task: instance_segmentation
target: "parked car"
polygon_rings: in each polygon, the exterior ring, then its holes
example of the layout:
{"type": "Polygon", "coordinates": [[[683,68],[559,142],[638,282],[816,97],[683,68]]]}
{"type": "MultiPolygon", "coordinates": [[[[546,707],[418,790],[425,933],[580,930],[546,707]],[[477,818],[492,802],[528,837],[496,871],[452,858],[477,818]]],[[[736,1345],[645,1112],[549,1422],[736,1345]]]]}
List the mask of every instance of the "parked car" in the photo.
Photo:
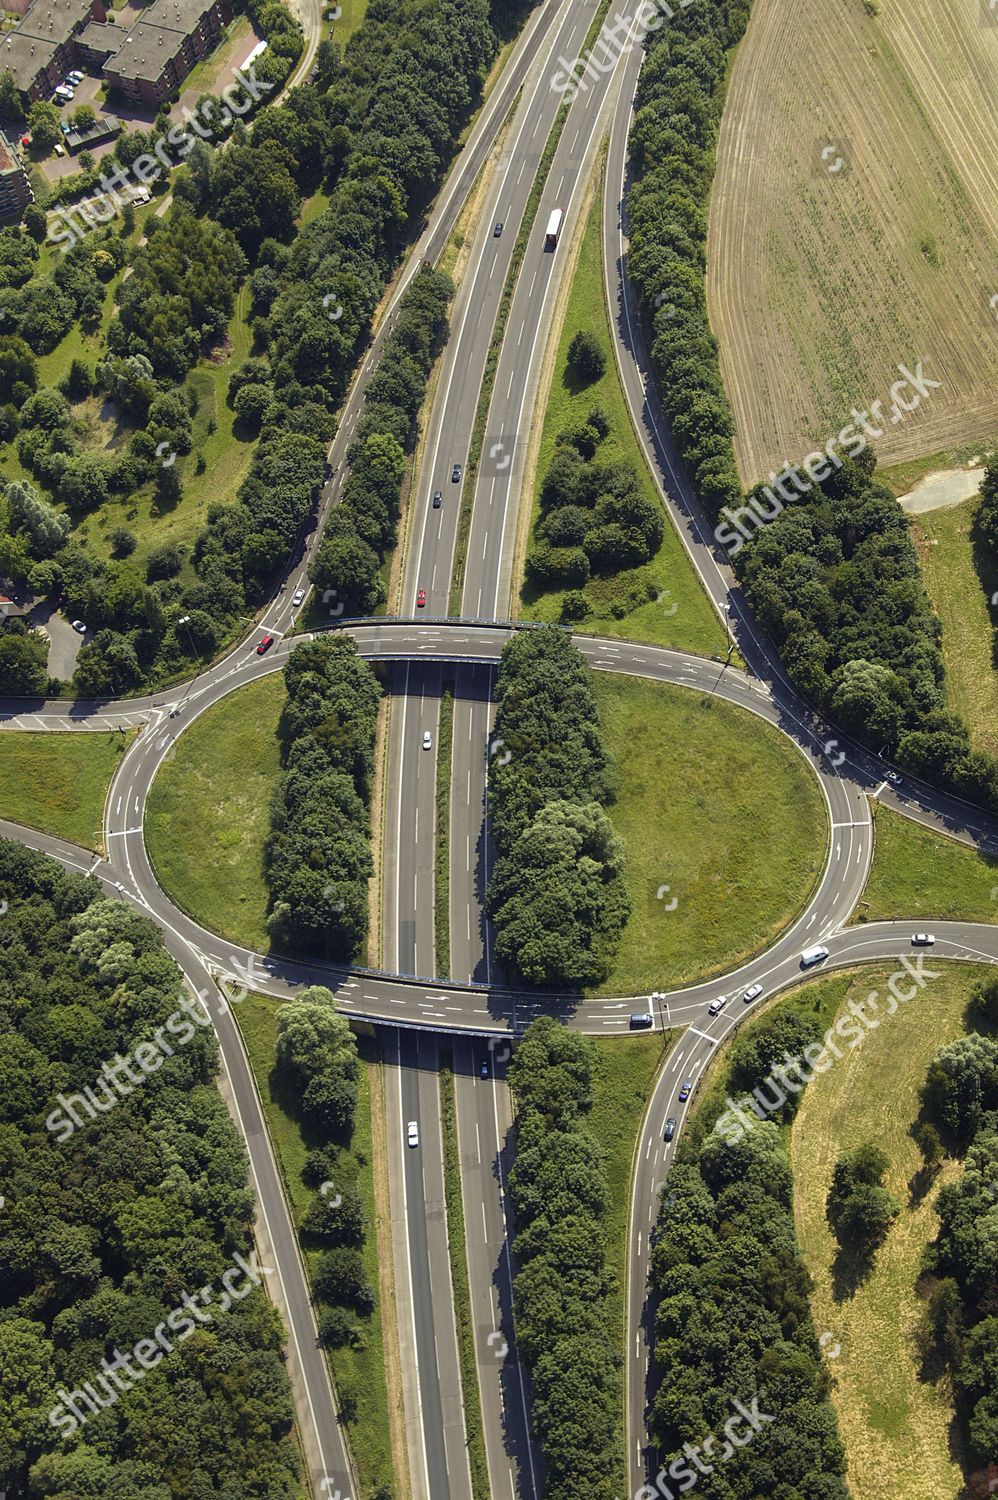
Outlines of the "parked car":
{"type": "Polygon", "coordinates": [[[707,1013],[711,1016],[716,1016],[727,1003],[727,995],[720,995],[710,1002],[707,1013]]]}
{"type": "Polygon", "coordinates": [[[668,1117],[665,1123],[663,1138],[667,1143],[673,1139],[677,1125],[677,1121],[675,1117],[668,1117]]]}
{"type": "Polygon", "coordinates": [[[267,652],[274,643],[274,636],[270,634],[266,634],[260,641],[256,649],[257,654],[261,656],[267,652]]]}
{"type": "Polygon", "coordinates": [[[411,1120],[407,1125],[407,1143],[410,1148],[418,1147],[419,1142],[418,1127],[417,1122],[411,1120]]]}
{"type": "Polygon", "coordinates": [[[932,946],[935,942],[935,937],[931,933],[916,933],[912,935],[911,942],[913,946],[932,946]]]}
{"type": "Polygon", "coordinates": [[[72,628],[82,635],[86,635],[87,627],[83,621],[77,619],[72,621],[72,628]]]}
{"type": "Polygon", "coordinates": [[[79,70],[72,70],[67,75],[67,81],[72,84],[77,85],[81,84],[84,79],[84,73],[79,70]]]}
{"type": "Polygon", "coordinates": [[[761,995],[763,990],[763,986],[757,983],[747,988],[742,997],[744,1003],[749,1004],[761,995]]]}
{"type": "Polygon", "coordinates": [[[825,947],[820,945],[815,945],[804,950],[801,955],[800,964],[802,968],[807,968],[821,962],[828,957],[829,950],[825,947]]]}
{"type": "Polygon", "coordinates": [[[692,1090],[692,1080],[685,1080],[682,1085],[679,1092],[678,1097],[679,1102],[685,1102],[689,1097],[692,1090]]]}

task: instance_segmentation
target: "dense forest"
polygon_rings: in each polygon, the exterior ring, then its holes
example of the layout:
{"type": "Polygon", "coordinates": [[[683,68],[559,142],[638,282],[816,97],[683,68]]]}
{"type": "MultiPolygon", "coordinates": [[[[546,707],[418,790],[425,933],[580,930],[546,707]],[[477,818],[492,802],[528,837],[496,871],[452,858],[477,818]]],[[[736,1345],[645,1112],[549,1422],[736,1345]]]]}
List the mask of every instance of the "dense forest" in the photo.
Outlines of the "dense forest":
{"type": "MultiPolygon", "coordinates": [[[[721,1104],[708,1101],[681,1143],[659,1211],[650,1278],[656,1304],[651,1431],[659,1449],[660,1477],[678,1493],[694,1482],[705,1500],[754,1500],[762,1494],[788,1500],[847,1500],[844,1452],[828,1393],[828,1380],[809,1312],[810,1278],[797,1246],[792,1209],[792,1175],[780,1125],[792,1119],[800,1096],[790,1092],[769,1120],[755,1120],[735,1138],[709,1124],[721,1104]]],[[[728,1083],[733,1094],[764,1087],[776,1060],[799,1054],[821,1034],[814,1015],[785,1004],[732,1044],[728,1083]]]]}
{"type": "Polygon", "coordinates": [[[245,1152],[214,1083],[218,1052],[208,1013],[187,994],[155,927],[123,902],[103,898],[98,887],[14,843],[0,843],[0,1237],[0,1487],[15,1496],[44,1495],[59,1500],[98,1495],[123,1500],[200,1500],[209,1495],[304,1500],[279,1317],[262,1290],[265,1273],[251,1258],[252,1203],[245,1152]]]}
{"type": "MultiPolygon", "coordinates": [[[[36,278],[37,247],[23,231],[0,231],[0,277],[17,290],[14,321],[0,338],[0,432],[38,482],[26,496],[0,499],[0,571],[55,599],[86,620],[95,634],[81,649],[74,686],[86,694],[120,693],[183,670],[193,658],[208,658],[239,619],[262,603],[276,574],[286,566],[314,504],[333,427],[329,411],[342,398],[387,281],[450,157],[498,48],[523,9],[479,0],[373,0],[342,54],[327,40],[319,46],[317,81],[262,109],[249,128],[237,121],[223,150],[198,141],[174,181],[172,209],[144,225],[148,243],[134,251],[123,243],[134,222],[98,230],[67,252],[49,278],[36,278]],[[67,535],[61,517],[85,518],[108,498],[152,481],[163,509],[181,500],[194,390],[185,380],[197,359],[220,346],[238,289],[249,287],[254,353],[230,381],[229,399],[244,429],[259,435],[252,466],[235,499],[220,495],[189,558],[166,544],[149,559],[144,576],[127,561],[135,540],[122,528],[119,553],[104,563],[67,535]],[[99,320],[106,283],[131,255],[134,269],[120,284],[105,357],[95,369],[76,359],[58,391],[39,386],[35,355],[55,346],[77,318],[99,320]],[[84,453],[66,403],[97,389],[114,399],[128,436],[113,452],[84,453]],[[321,188],[331,199],[323,212],[296,228],[303,199],[321,188]],[[169,447],[177,461],[157,460],[169,447]]],[[[390,545],[400,461],[429,361],[444,331],[445,278],[420,276],[392,345],[392,367],[380,369],[376,413],[351,451],[350,512],[321,561],[321,587],[372,600],[378,587],[372,561],[390,545]]],[[[44,691],[47,679],[36,652],[20,644],[0,659],[0,691],[44,691]]],[[[276,27],[283,6],[264,3],[253,10],[276,27]]],[[[130,134],[115,149],[120,160],[135,148],[130,134]]]]}
{"type": "Polygon", "coordinates": [[[600,719],[588,667],[562,628],[546,627],[515,632],[502,651],[496,686],[497,709],[489,775],[489,808],[498,855],[485,902],[496,925],[496,954],[532,984],[578,986],[597,983],[607,975],[630,907],[623,877],[623,852],[604,807],[613,797],[613,777],[600,736],[600,719]]]}
{"type": "Polygon", "coordinates": [[[532,1426],[546,1463],[545,1500],[611,1500],[618,1494],[621,1459],[618,1436],[621,1389],[617,1340],[608,1318],[605,1221],[610,1195],[602,1149],[586,1128],[585,1118],[592,1105],[597,1055],[590,1039],[544,1016],[532,1023],[516,1050],[508,1071],[517,1106],[515,1159],[508,1183],[516,1215],[514,1317],[518,1352],[530,1370],[532,1385],[532,1426]]]}
{"type": "Polygon", "coordinates": [[[352,638],[337,635],[317,638],[296,647],[283,671],[288,694],[279,728],[284,751],[284,771],[274,795],[266,869],[272,904],[268,924],[276,949],[347,960],[356,958],[368,931],[368,883],[372,875],[370,803],[380,686],[372,668],[360,658],[352,638]]]}

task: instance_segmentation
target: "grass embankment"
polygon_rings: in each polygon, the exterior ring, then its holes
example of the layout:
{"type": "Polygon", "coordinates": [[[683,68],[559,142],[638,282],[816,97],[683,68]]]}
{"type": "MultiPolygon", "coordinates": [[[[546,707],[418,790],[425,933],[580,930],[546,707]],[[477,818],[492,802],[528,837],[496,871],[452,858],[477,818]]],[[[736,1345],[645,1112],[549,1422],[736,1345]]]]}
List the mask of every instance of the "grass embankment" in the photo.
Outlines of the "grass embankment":
{"type": "Polygon", "coordinates": [[[627,1264],[627,1242],[633,1157],[638,1133],[656,1075],[672,1043],[673,1033],[650,1033],[619,1038],[593,1037],[600,1062],[594,1093],[594,1103],[585,1123],[607,1153],[607,1170],[612,1197],[607,1218],[607,1270],[611,1279],[610,1308],[612,1326],[619,1328],[622,1353],[625,1336],[626,1282],[623,1274],[627,1264]]]}
{"type": "Polygon", "coordinates": [[[931,918],[993,922],[998,918],[998,860],[923,827],[874,802],[876,845],[872,868],[857,915],[862,920],[875,920],[931,918]]]}
{"type": "Polygon", "coordinates": [[[240,689],[209,709],[182,735],[158,773],[150,791],[146,815],[146,842],[157,879],[172,899],[198,921],[226,938],[256,949],[268,948],[266,921],[269,895],[264,875],[264,850],[269,831],[271,799],[280,774],[280,748],[276,734],[285,695],[283,676],[277,672],[240,689]]]}
{"type": "Polygon", "coordinates": [[[822,866],[827,837],[827,813],[820,787],[794,746],[773,727],[720,699],[627,676],[596,672],[595,685],[606,746],[617,771],[618,797],[608,812],[626,850],[626,876],[632,907],[612,973],[601,989],[605,993],[628,994],[667,987],[726,970],[771,941],[804,906],[822,866]]]}
{"type": "MultiPolygon", "coordinates": [[[[596,454],[599,462],[626,461],[639,475],[642,492],[658,506],[662,503],[636,436],[614,358],[613,336],[606,306],[602,254],[602,193],[598,191],[593,199],[559,337],[552,381],[548,394],[535,477],[531,539],[539,516],[538,495],[560,432],[583,423],[593,407],[601,407],[610,421],[610,433],[596,454]],[[588,385],[580,385],[568,371],[567,352],[572,339],[580,329],[596,334],[607,358],[603,376],[588,385]]],[[[642,568],[606,578],[590,578],[583,591],[589,602],[591,614],[573,629],[628,639],[641,640],[707,655],[726,652],[725,633],[668,515],[663,540],[656,554],[642,568]],[[627,585],[640,579],[659,595],[618,619],[611,612],[615,599],[624,597],[627,585]]],[[[519,613],[526,618],[558,623],[566,590],[538,591],[524,584],[519,613]]]]}
{"type": "Polygon", "coordinates": [[[85,732],[10,732],[0,734],[0,816],[94,850],[102,848],[102,818],[107,789],[132,734],[85,732]]]}
{"type": "MultiPolygon", "coordinates": [[[[848,1456],[849,1487],[854,1500],[952,1500],[961,1490],[961,1472],[950,1451],[952,1404],[945,1382],[924,1379],[913,1335],[922,1307],[915,1291],[924,1247],[937,1233],[938,1219],[932,1205],[937,1187],[960,1173],[958,1163],[948,1161],[927,1195],[910,1191],[922,1160],[909,1132],[919,1113],[919,1090],[936,1049],[963,1033],[962,1019],[971,985],[986,972],[984,967],[940,964],[941,976],[864,1038],[864,1042],[807,1085],[791,1133],[797,1233],[814,1285],[811,1302],[817,1332],[827,1332],[826,1352],[839,1351],[832,1367],[836,1381],[832,1394],[848,1456]],[[886,1184],[900,1206],[900,1213],[876,1256],[870,1276],[854,1290],[836,1285],[836,1246],[824,1211],[834,1163],[841,1153],[872,1141],[890,1158],[886,1184]]],[[[877,988],[882,993],[892,968],[882,965],[824,983],[837,992],[837,1009],[877,988]]]]}
{"type": "Polygon", "coordinates": [[[439,1080],[444,1161],[444,1174],[448,1243],[469,1466],[474,1500],[490,1500],[490,1487],[476,1365],[477,1358],[472,1317],[456,1116],[456,1104],[452,1052],[441,1052],[439,1080]]]}
{"type": "Polygon", "coordinates": [[[995,670],[995,631],[988,601],[998,587],[998,577],[983,569],[983,559],[977,559],[971,537],[978,498],[974,497],[957,506],[918,514],[909,519],[928,594],[943,626],[942,650],[946,671],[945,689],[948,706],[960,715],[969,727],[974,748],[998,754],[998,675],[995,670]]]}
{"type": "MultiPolygon", "coordinates": [[[[345,1424],[364,1494],[369,1496],[382,1484],[391,1485],[393,1474],[381,1309],[379,1305],[364,1326],[363,1346],[328,1351],[341,1406],[356,1412],[345,1424]]],[[[274,1149],[297,1226],[315,1194],[303,1185],[301,1174],[309,1147],[298,1124],[275,1099],[271,1076],[275,1061],[277,1001],[252,993],[235,1009],[260,1095],[274,1149]]],[[[361,1038],[356,1125],[349,1149],[340,1148],[336,1159],[344,1180],[353,1183],[363,1200],[368,1226],[362,1253],[367,1280],[374,1289],[379,1288],[378,1221],[375,1208],[372,1136],[372,1089],[380,1061],[373,1041],[361,1038]]],[[[302,1247],[310,1275],[321,1251],[302,1247]]]]}
{"type": "Polygon", "coordinates": [[[449,922],[450,830],[450,806],[454,695],[453,684],[449,683],[442,687],[441,693],[436,768],[436,808],[434,896],[435,908],[435,974],[440,977],[448,977],[450,969],[449,922]]]}

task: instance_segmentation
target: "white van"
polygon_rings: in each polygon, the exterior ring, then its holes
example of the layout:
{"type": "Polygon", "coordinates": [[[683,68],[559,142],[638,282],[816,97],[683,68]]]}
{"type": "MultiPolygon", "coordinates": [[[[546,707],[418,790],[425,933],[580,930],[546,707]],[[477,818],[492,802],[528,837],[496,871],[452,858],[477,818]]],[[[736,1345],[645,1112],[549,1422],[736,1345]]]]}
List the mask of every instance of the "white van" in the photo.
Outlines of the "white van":
{"type": "Polygon", "coordinates": [[[801,955],[800,963],[802,968],[808,968],[826,959],[829,955],[829,950],[823,946],[817,945],[805,949],[801,955]]]}

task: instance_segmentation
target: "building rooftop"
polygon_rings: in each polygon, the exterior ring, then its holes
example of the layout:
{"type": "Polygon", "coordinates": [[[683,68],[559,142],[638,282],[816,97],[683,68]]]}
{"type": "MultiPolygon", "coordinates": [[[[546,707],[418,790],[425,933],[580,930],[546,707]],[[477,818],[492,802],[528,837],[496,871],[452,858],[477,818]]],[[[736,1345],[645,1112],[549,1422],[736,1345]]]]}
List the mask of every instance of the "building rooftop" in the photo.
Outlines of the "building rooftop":
{"type": "MultiPolygon", "coordinates": [[[[21,170],[22,166],[19,156],[9,140],[4,134],[0,131],[0,177],[21,170]]],[[[6,602],[6,596],[0,595],[0,603],[6,602]]]]}
{"type": "Polygon", "coordinates": [[[39,71],[50,63],[58,46],[55,41],[44,41],[15,29],[0,40],[0,71],[9,71],[20,89],[27,91],[34,83],[39,71]]]}
{"type": "Polygon", "coordinates": [[[154,0],[142,10],[142,23],[162,27],[188,35],[196,29],[204,15],[213,9],[214,0],[154,0]]]}
{"type": "Polygon", "coordinates": [[[68,40],[79,26],[89,18],[92,8],[92,0],[36,0],[15,28],[15,35],[30,36],[60,44],[68,40]]]}
{"type": "Polygon", "coordinates": [[[106,64],[106,71],[124,78],[157,82],[169,62],[179,53],[184,37],[173,31],[141,21],[132,28],[120,49],[106,64]]]}
{"type": "Polygon", "coordinates": [[[79,36],[79,43],[98,52],[114,53],[120,48],[128,34],[127,28],[113,23],[104,23],[92,21],[79,36]]]}

